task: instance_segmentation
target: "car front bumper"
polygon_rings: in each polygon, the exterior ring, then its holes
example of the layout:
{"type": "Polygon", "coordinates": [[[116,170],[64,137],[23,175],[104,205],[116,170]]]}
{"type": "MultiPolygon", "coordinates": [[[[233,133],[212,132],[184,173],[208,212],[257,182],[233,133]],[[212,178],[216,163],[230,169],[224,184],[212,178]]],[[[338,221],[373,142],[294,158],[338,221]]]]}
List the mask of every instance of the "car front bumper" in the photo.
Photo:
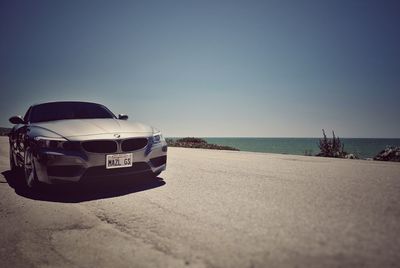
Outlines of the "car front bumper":
{"type": "MultiPolygon", "coordinates": [[[[133,162],[132,167],[117,168],[111,169],[106,169],[106,157],[107,153],[90,153],[83,150],[77,151],[58,151],[43,149],[37,150],[34,154],[34,161],[38,180],[45,183],[52,184],[59,182],[78,182],[101,177],[116,176],[123,176],[139,174],[156,174],[166,170],[167,154],[167,145],[165,141],[160,142],[162,143],[152,145],[150,151],[148,147],[128,153],[133,153],[133,162]]],[[[128,152],[117,152],[115,154],[128,152]]]]}

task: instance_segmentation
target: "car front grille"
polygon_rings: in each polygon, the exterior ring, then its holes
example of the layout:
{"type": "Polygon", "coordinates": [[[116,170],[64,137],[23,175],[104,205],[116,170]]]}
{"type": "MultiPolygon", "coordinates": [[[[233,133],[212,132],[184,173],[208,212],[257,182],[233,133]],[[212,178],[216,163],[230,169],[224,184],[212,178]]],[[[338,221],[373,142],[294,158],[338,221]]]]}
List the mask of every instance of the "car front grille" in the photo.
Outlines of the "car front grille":
{"type": "Polygon", "coordinates": [[[95,141],[97,140],[93,141],[88,141],[82,142],[82,147],[83,147],[85,151],[93,153],[113,153],[117,152],[117,148],[118,149],[116,141],[110,140],[101,140],[95,141]]]}
{"type": "Polygon", "coordinates": [[[65,142],[64,142],[62,146],[64,147],[62,148],[68,151],[77,151],[81,150],[80,142],[76,141],[67,141],[65,142]]]}
{"type": "Polygon", "coordinates": [[[141,149],[142,149],[147,146],[148,142],[148,139],[146,138],[133,138],[131,139],[127,139],[122,141],[121,148],[121,150],[125,152],[138,150],[141,149]]]}

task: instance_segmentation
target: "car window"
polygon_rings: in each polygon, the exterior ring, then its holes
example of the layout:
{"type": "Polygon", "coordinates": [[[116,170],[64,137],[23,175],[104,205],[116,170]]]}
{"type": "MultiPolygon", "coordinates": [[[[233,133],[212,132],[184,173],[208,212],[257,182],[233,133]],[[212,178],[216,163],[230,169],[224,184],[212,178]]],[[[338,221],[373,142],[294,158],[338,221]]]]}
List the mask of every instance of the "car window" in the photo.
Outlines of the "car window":
{"type": "Polygon", "coordinates": [[[104,106],[99,104],[92,103],[76,102],[56,102],[54,103],[47,103],[33,106],[30,114],[30,122],[34,123],[41,122],[58,120],[73,119],[80,119],[103,118],[115,118],[115,115],[104,106]]]}
{"type": "Polygon", "coordinates": [[[29,115],[32,108],[30,107],[27,111],[24,117],[24,121],[27,122],[29,121],[29,115]]]}

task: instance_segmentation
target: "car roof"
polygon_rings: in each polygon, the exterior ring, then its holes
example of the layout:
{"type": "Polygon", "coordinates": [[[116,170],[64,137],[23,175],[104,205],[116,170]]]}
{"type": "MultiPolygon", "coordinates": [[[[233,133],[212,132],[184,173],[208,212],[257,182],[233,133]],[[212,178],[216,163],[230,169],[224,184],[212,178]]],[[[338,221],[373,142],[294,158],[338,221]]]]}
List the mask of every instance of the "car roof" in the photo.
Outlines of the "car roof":
{"type": "Polygon", "coordinates": [[[30,106],[32,107],[45,104],[62,103],[80,103],[95,104],[103,106],[105,105],[97,103],[85,101],[52,101],[50,102],[37,103],[30,106]]]}

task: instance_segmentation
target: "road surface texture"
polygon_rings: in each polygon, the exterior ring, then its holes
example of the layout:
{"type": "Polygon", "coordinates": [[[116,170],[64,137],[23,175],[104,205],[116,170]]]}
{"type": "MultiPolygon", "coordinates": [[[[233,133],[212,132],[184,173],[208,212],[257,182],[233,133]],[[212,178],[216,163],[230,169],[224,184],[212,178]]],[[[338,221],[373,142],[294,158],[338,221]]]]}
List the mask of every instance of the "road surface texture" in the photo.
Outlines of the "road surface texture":
{"type": "Polygon", "coordinates": [[[19,190],[20,176],[14,176],[9,172],[7,139],[3,136],[0,140],[0,240],[0,267],[360,267],[400,267],[400,164],[354,160],[330,159],[287,155],[176,148],[169,148],[168,170],[157,179],[139,178],[110,178],[95,184],[64,186],[46,188],[36,195],[19,190]]]}

